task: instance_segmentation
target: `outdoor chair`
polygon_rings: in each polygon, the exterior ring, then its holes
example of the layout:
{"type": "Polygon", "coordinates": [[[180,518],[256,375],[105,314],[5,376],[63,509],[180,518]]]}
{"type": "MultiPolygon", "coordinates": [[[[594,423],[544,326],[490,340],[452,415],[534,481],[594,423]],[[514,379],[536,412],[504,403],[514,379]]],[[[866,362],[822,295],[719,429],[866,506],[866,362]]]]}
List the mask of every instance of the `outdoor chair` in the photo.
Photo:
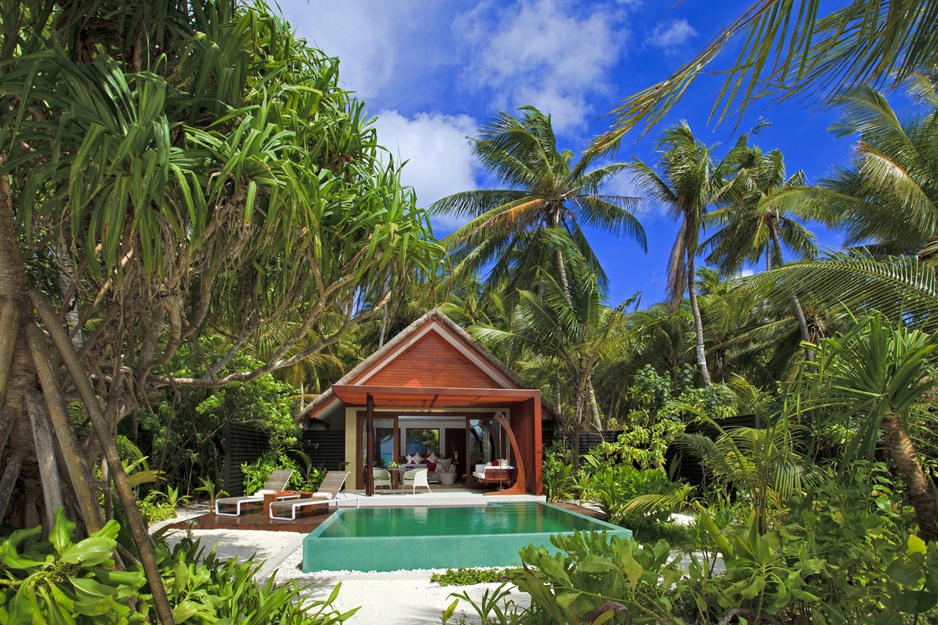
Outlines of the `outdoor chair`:
{"type": "Polygon", "coordinates": [[[409,485],[412,486],[412,494],[416,494],[416,489],[419,487],[427,487],[428,492],[432,492],[429,486],[428,479],[428,469],[413,469],[404,473],[403,478],[404,489],[409,485]]]}
{"type": "Polygon", "coordinates": [[[263,488],[248,496],[232,497],[223,498],[215,500],[215,514],[221,516],[240,516],[243,506],[248,504],[263,503],[264,495],[278,493],[284,490],[289,480],[293,473],[293,470],[274,470],[263,487],[263,488]],[[234,506],[236,511],[232,512],[221,512],[221,506],[229,507],[234,506]]]}
{"type": "Polygon", "coordinates": [[[374,471],[374,486],[376,490],[379,488],[385,487],[393,491],[393,486],[390,472],[384,469],[376,469],[374,471]]]}

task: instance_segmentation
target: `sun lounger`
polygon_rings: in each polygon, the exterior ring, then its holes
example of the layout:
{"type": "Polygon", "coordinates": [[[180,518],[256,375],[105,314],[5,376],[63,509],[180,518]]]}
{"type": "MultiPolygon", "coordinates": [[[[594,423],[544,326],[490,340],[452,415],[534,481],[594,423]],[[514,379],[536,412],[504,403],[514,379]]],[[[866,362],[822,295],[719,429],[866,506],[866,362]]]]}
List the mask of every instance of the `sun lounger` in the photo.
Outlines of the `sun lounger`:
{"type": "MultiPolygon", "coordinates": [[[[340,500],[336,499],[327,499],[311,497],[301,499],[287,500],[275,502],[270,505],[270,518],[277,520],[296,520],[297,513],[304,508],[311,507],[318,505],[326,505],[327,507],[331,505],[338,506],[340,500]]],[[[357,496],[353,496],[356,503],[356,507],[360,507],[360,501],[357,496]]]]}
{"type": "Polygon", "coordinates": [[[215,501],[215,514],[221,516],[240,516],[242,512],[242,507],[248,505],[259,504],[263,504],[264,495],[269,494],[282,492],[285,488],[293,472],[292,470],[276,470],[273,471],[262,489],[249,496],[220,498],[215,501]],[[229,507],[234,506],[235,512],[225,512],[221,511],[221,506],[229,507]]]}

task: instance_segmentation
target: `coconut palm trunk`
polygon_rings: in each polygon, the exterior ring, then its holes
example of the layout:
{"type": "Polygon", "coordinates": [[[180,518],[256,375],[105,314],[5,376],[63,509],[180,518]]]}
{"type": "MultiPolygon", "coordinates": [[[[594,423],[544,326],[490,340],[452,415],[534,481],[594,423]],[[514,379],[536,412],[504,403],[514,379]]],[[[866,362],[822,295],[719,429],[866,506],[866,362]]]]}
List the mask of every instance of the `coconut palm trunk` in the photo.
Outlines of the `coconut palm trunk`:
{"type": "MultiPolygon", "coordinates": [[[[791,299],[803,342],[807,343],[811,343],[811,337],[804,312],[796,293],[792,292],[790,297],[791,299]]],[[[776,221],[772,221],[769,229],[772,240],[773,251],[771,255],[767,254],[767,259],[771,256],[774,260],[774,267],[782,267],[784,263],[781,250],[781,243],[778,231],[778,226],[776,221]]],[[[814,362],[814,352],[808,347],[804,347],[805,359],[810,362],[814,362]]]]}
{"type": "Polygon", "coordinates": [[[695,282],[695,261],[692,255],[688,253],[687,268],[687,287],[689,302],[694,322],[695,334],[695,351],[697,366],[701,377],[701,381],[704,386],[711,386],[711,380],[707,363],[706,358],[702,319],[699,308],[695,282]]]}

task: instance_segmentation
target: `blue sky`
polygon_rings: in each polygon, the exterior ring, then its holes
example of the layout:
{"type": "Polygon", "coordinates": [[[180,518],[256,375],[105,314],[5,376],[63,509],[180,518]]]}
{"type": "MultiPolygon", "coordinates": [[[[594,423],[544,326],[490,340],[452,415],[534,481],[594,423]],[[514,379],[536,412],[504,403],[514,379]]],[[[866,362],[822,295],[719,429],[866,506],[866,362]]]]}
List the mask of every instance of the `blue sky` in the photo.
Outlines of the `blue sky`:
{"type": "MultiPolygon", "coordinates": [[[[605,129],[611,120],[604,116],[627,96],[666,77],[743,11],[748,4],[704,0],[624,0],[601,2],[550,0],[510,0],[477,2],[442,0],[281,0],[280,9],[299,35],[339,60],[342,83],[366,101],[369,113],[376,116],[379,141],[397,157],[408,161],[403,174],[404,182],[414,187],[421,207],[453,192],[495,186],[471,154],[467,137],[476,136],[478,127],[499,112],[530,104],[551,115],[560,147],[579,155],[592,138],[605,129]]],[[[737,116],[718,125],[707,120],[721,80],[718,76],[707,76],[698,81],[666,119],[644,136],[625,137],[615,161],[637,157],[652,165],[656,138],[665,127],[685,118],[701,141],[726,147],[763,117],[772,124],[751,141],[766,150],[777,148],[784,153],[789,174],[803,168],[810,183],[828,174],[832,165],[848,161],[855,138],[836,139],[826,130],[839,115],[798,102],[753,106],[740,120],[737,116]]],[[[656,206],[646,206],[637,211],[648,237],[647,255],[633,242],[594,231],[589,238],[610,278],[610,303],[616,304],[640,290],[644,306],[664,298],[667,259],[677,228],[656,206]]],[[[624,175],[612,182],[609,192],[634,195],[632,182],[624,175]]],[[[821,247],[839,246],[840,236],[816,227],[821,247]]],[[[453,229],[454,223],[434,222],[435,235],[443,237],[453,229]]]]}

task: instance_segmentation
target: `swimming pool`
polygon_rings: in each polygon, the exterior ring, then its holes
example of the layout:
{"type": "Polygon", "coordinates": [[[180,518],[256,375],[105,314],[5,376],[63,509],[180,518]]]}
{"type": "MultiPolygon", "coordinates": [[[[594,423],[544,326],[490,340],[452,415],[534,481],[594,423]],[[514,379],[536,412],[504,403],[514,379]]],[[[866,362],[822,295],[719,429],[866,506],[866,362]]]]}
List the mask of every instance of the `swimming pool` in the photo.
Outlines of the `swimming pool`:
{"type": "Polygon", "coordinates": [[[518,551],[529,544],[542,546],[552,553],[557,551],[549,541],[551,534],[569,534],[576,530],[606,531],[611,534],[629,537],[633,533],[629,530],[548,504],[538,503],[490,503],[486,506],[458,507],[371,508],[341,508],[303,540],[303,571],[307,573],[335,570],[372,571],[384,572],[410,569],[511,566],[519,563],[518,551]]]}

